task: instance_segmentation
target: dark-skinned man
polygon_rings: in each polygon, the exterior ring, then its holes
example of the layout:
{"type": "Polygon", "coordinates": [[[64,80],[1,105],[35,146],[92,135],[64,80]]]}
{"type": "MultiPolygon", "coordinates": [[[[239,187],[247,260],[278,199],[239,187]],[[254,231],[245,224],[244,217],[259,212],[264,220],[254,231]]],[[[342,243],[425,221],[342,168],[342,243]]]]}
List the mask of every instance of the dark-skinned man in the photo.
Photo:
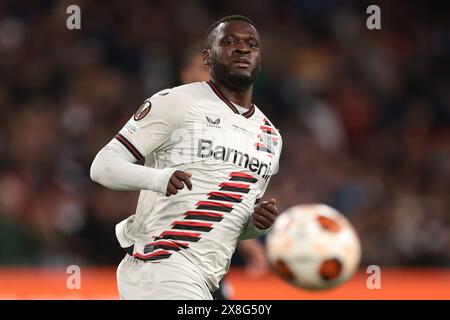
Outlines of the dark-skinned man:
{"type": "Polygon", "coordinates": [[[122,129],[97,155],[91,167],[91,179],[113,190],[140,190],[136,213],[118,224],[115,229],[118,240],[127,253],[116,271],[120,299],[211,299],[220,281],[227,271],[238,240],[255,238],[268,233],[278,215],[275,199],[261,200],[272,175],[276,173],[282,145],[281,136],[270,121],[252,102],[253,84],[261,67],[261,45],[259,35],[252,21],[242,16],[228,16],[214,23],[208,30],[201,61],[209,67],[210,81],[198,82],[160,91],[146,100],[122,129]],[[135,163],[145,157],[144,167],[135,163]]]}
{"type": "MultiPolygon", "coordinates": [[[[266,250],[262,242],[256,239],[239,240],[236,249],[236,251],[245,264],[245,270],[248,276],[253,277],[263,276],[269,269],[269,265],[266,250]]],[[[182,55],[180,72],[179,73],[180,80],[182,84],[186,84],[195,82],[210,81],[209,67],[203,63],[202,59],[201,44],[194,44],[182,55]]],[[[212,294],[215,300],[225,300],[231,298],[230,290],[232,291],[229,282],[226,281],[226,277],[224,277],[219,284],[219,289],[212,294]]]]}

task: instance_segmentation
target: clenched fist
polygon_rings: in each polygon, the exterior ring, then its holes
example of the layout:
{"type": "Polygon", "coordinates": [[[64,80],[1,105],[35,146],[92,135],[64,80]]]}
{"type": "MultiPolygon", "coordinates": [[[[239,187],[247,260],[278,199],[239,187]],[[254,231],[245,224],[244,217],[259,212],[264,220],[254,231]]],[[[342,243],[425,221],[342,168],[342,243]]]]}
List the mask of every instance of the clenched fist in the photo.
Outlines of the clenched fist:
{"type": "Polygon", "coordinates": [[[184,185],[186,185],[189,190],[192,190],[192,184],[189,178],[193,175],[190,173],[185,172],[178,170],[172,174],[172,175],[169,180],[169,182],[167,188],[166,195],[167,197],[178,193],[178,190],[184,189],[184,185]]]}
{"type": "Polygon", "coordinates": [[[274,223],[276,219],[279,214],[277,207],[275,205],[276,201],[277,200],[273,198],[269,201],[265,201],[258,203],[254,210],[252,217],[253,224],[260,230],[264,230],[270,228],[274,223]]]}

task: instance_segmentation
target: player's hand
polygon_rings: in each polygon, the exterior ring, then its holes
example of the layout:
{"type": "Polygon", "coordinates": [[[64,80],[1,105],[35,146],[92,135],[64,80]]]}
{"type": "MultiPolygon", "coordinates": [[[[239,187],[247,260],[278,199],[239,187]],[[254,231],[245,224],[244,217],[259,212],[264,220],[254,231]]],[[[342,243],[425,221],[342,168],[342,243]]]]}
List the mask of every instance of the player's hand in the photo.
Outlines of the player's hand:
{"type": "Polygon", "coordinates": [[[264,230],[270,228],[274,223],[276,219],[279,214],[277,207],[275,205],[276,201],[277,200],[273,198],[269,201],[265,201],[258,203],[254,210],[252,217],[253,224],[260,230],[264,230]]]}
{"type": "Polygon", "coordinates": [[[172,175],[169,180],[168,186],[167,187],[166,196],[169,196],[177,194],[179,190],[183,189],[185,185],[186,185],[189,190],[192,190],[192,184],[189,178],[193,175],[191,173],[185,172],[178,170],[172,174],[172,175]]]}

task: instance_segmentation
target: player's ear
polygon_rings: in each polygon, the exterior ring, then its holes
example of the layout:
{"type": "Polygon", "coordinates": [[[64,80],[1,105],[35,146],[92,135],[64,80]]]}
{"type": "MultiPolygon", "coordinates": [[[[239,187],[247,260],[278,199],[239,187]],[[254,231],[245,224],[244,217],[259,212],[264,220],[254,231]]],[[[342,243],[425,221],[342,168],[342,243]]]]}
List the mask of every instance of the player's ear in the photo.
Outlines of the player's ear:
{"type": "Polygon", "coordinates": [[[210,49],[203,49],[202,54],[202,61],[204,65],[208,65],[209,67],[210,63],[210,49]]]}

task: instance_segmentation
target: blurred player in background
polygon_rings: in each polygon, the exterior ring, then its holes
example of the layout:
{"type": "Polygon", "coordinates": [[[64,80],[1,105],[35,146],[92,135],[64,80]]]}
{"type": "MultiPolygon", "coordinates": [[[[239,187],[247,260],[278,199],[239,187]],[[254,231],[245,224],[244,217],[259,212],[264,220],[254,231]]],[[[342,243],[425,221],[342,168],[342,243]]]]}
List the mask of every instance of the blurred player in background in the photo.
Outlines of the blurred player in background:
{"type": "MultiPolygon", "coordinates": [[[[257,276],[265,273],[269,270],[268,260],[265,248],[261,242],[256,239],[240,240],[237,245],[237,252],[243,259],[245,263],[246,271],[250,276],[257,276]]],[[[210,80],[209,69],[202,61],[201,45],[199,44],[191,47],[182,58],[180,72],[180,80],[182,84],[206,81],[210,80]]],[[[227,283],[222,280],[218,290],[214,292],[214,298],[218,300],[227,299],[229,298],[228,288],[227,283]]]]}
{"type": "Polygon", "coordinates": [[[212,299],[212,294],[227,271],[238,240],[255,238],[266,234],[278,215],[275,200],[261,201],[271,177],[277,170],[282,144],[281,136],[270,121],[252,102],[253,84],[260,69],[261,52],[259,35],[252,21],[242,16],[229,16],[214,23],[208,30],[202,62],[209,67],[210,81],[193,83],[161,91],[146,100],[120,132],[96,156],[91,167],[91,178],[109,188],[116,190],[141,190],[135,214],[116,225],[116,234],[120,244],[127,252],[117,271],[119,294],[122,299],[212,299]],[[144,158],[144,167],[135,163],[144,158]]]}

